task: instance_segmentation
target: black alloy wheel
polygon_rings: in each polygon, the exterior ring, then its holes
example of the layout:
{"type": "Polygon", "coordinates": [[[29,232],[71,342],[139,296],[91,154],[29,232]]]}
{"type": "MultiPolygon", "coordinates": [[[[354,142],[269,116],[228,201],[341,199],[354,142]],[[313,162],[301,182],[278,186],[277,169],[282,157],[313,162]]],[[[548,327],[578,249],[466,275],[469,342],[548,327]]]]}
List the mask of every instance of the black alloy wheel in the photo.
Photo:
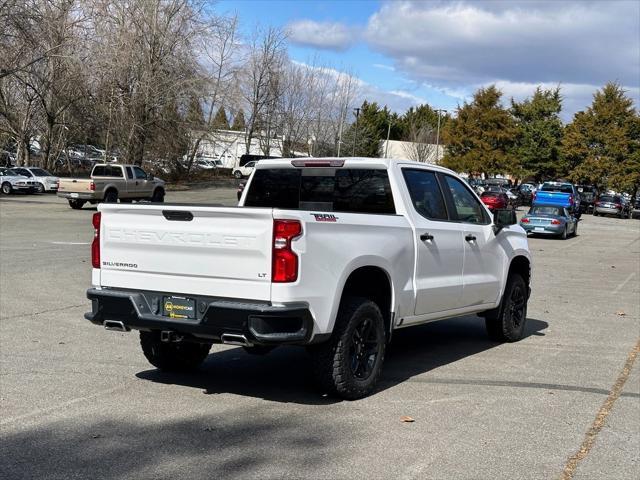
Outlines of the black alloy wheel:
{"type": "Polygon", "coordinates": [[[352,332],[349,348],[349,355],[351,372],[356,379],[361,380],[366,380],[371,376],[378,357],[380,353],[380,345],[379,330],[373,327],[374,323],[373,319],[369,317],[364,317],[352,332]]]}

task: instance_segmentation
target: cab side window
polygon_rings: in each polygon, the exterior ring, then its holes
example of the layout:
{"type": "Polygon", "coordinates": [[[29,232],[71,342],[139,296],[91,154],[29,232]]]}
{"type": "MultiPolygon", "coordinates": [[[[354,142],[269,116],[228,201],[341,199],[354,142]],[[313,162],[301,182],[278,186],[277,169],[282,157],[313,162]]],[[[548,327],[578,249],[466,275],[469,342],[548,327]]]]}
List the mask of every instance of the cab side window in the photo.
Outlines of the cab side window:
{"type": "Polygon", "coordinates": [[[137,167],[132,167],[134,168],[135,178],[138,180],[146,180],[147,176],[146,174],[141,168],[137,167]]]}
{"type": "Polygon", "coordinates": [[[449,192],[454,209],[452,219],[465,223],[482,224],[486,224],[490,223],[490,219],[486,213],[485,209],[467,187],[459,180],[448,175],[444,175],[445,182],[449,192]]]}
{"type": "Polygon", "coordinates": [[[134,178],[133,174],[133,171],[131,167],[126,167],[127,179],[132,179],[134,178]]]}
{"type": "Polygon", "coordinates": [[[448,220],[448,215],[443,196],[435,173],[430,171],[418,169],[408,169],[403,169],[403,175],[414,207],[417,212],[424,217],[431,220],[448,220]]]}

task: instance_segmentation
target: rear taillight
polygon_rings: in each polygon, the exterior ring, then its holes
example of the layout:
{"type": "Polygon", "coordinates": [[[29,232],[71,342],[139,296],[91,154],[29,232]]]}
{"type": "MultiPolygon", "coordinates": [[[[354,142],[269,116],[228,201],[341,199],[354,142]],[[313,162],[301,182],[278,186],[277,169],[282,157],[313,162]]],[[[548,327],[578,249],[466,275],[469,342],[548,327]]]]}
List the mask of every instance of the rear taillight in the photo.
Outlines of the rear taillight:
{"type": "Polygon", "coordinates": [[[574,204],[574,199],[573,195],[570,195],[569,198],[569,204],[572,205],[574,204]]]}
{"type": "Polygon", "coordinates": [[[95,191],[96,187],[94,182],[92,180],[90,183],[90,189],[91,191],[95,191]]]}
{"type": "Polygon", "coordinates": [[[101,212],[97,212],[93,214],[92,222],[94,229],[94,238],[92,242],[91,249],[92,264],[93,268],[100,268],[100,238],[101,216],[101,212]]]}
{"type": "Polygon", "coordinates": [[[530,223],[530,220],[528,218],[524,217],[521,219],[521,223],[530,223]]]}
{"type": "Polygon", "coordinates": [[[551,219],[551,224],[554,225],[560,225],[561,223],[561,221],[557,219],[553,219],[552,221],[551,219]]]}
{"type": "Polygon", "coordinates": [[[622,205],[618,203],[615,204],[615,205],[617,209],[621,209],[622,207],[622,205]]]}
{"type": "Polygon", "coordinates": [[[291,244],[292,240],[297,237],[302,233],[302,227],[300,221],[296,220],[274,220],[273,229],[273,244],[272,267],[272,282],[279,283],[296,282],[298,274],[298,257],[292,249],[291,244]]]}

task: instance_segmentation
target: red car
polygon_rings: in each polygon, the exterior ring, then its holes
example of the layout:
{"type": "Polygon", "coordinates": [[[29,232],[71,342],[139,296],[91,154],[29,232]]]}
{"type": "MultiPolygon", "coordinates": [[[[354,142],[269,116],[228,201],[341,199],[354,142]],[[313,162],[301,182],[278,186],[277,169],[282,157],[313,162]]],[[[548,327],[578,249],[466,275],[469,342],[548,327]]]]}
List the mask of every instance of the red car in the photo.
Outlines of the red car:
{"type": "Polygon", "coordinates": [[[496,192],[492,192],[483,192],[480,198],[487,207],[492,211],[499,209],[504,209],[508,208],[509,201],[507,195],[504,193],[496,192]]]}

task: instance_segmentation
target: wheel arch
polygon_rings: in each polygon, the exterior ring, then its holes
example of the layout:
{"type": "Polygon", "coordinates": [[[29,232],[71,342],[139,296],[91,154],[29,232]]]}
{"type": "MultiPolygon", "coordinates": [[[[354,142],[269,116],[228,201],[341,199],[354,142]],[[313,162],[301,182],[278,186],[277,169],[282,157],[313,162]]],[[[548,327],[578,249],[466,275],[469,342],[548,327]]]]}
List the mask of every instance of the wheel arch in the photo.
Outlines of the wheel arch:
{"type": "Polygon", "coordinates": [[[509,266],[508,275],[515,273],[521,275],[530,291],[531,273],[531,263],[529,258],[523,255],[516,255],[511,261],[509,266]]]}
{"type": "Polygon", "coordinates": [[[118,197],[119,197],[119,192],[116,186],[114,185],[108,185],[104,190],[103,199],[106,198],[107,194],[112,191],[115,192],[118,197]]]}
{"type": "Polygon", "coordinates": [[[341,291],[339,306],[348,297],[356,296],[366,298],[377,304],[383,315],[385,330],[388,342],[391,337],[392,329],[394,298],[394,293],[392,280],[388,272],[380,266],[370,265],[357,267],[348,275],[341,291]]]}

